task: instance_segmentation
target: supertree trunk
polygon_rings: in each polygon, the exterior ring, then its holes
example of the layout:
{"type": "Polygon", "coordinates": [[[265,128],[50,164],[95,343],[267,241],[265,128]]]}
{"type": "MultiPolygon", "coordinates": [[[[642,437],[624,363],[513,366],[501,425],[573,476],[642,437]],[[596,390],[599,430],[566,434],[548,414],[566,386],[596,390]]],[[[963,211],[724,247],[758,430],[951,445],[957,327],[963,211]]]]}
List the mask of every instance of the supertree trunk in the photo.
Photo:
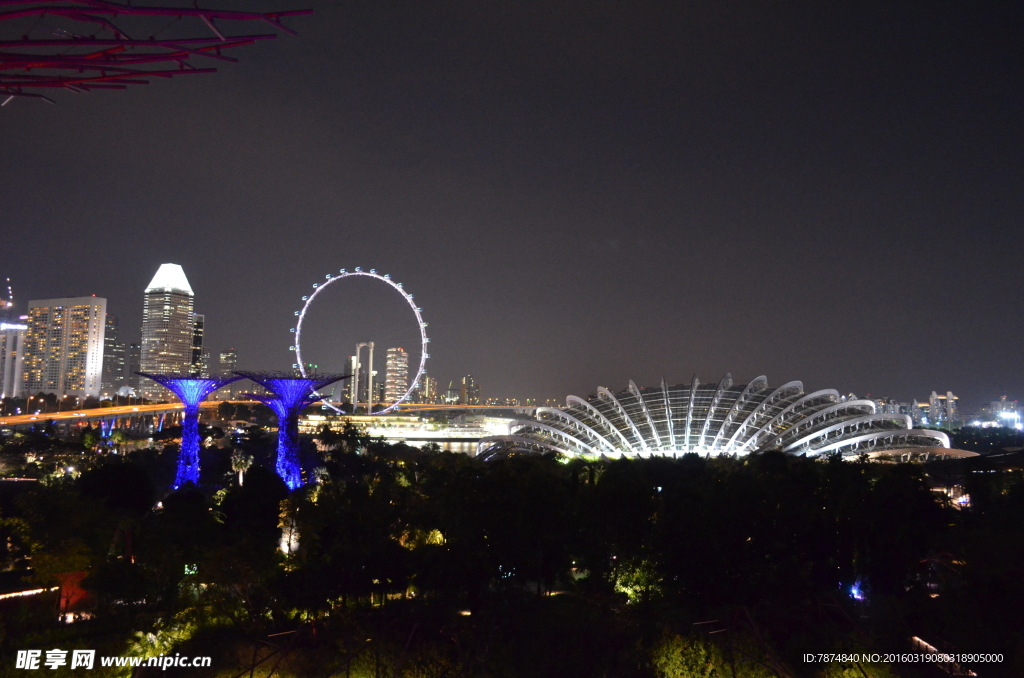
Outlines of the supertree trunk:
{"type": "Polygon", "coordinates": [[[278,474],[290,489],[294,489],[302,485],[301,474],[301,466],[299,460],[299,451],[298,412],[293,412],[279,419],[279,427],[276,469],[278,474]]]}
{"type": "Polygon", "coordinates": [[[199,485],[199,472],[200,468],[199,461],[200,440],[199,425],[199,407],[186,409],[183,416],[181,445],[174,487],[178,488],[189,482],[199,485]]]}

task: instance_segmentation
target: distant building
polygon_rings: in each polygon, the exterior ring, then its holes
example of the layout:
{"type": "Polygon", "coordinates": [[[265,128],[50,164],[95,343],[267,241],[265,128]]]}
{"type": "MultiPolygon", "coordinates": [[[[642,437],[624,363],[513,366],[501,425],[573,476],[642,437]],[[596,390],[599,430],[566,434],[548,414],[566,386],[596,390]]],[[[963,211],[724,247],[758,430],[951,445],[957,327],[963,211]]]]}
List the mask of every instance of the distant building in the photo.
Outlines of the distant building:
{"type": "Polygon", "coordinates": [[[125,355],[125,375],[124,386],[136,390],[139,388],[139,382],[140,378],[137,373],[141,368],[141,345],[136,343],[131,343],[127,345],[125,355]]]}
{"type": "MultiPolygon", "coordinates": [[[[168,373],[189,374],[192,370],[193,342],[193,311],[194,295],[181,266],[174,264],[162,264],[145,291],[144,300],[141,353],[141,371],[151,373],[168,373]]],[[[139,394],[150,399],[169,399],[170,395],[165,388],[148,379],[140,379],[139,394]]]]}
{"type": "Polygon", "coordinates": [[[25,352],[25,335],[27,328],[27,315],[20,318],[12,318],[8,315],[0,324],[0,398],[17,398],[23,395],[22,383],[25,352]]]}
{"type": "Polygon", "coordinates": [[[388,348],[386,355],[386,361],[384,403],[390,405],[403,397],[408,389],[408,353],[402,348],[388,348]]]}
{"type": "Polygon", "coordinates": [[[479,387],[471,375],[468,375],[462,378],[459,399],[459,404],[466,405],[481,405],[480,391],[479,387]]]}
{"type": "Polygon", "coordinates": [[[106,311],[106,299],[94,297],[80,297],[30,301],[25,342],[24,386],[28,393],[48,392],[85,397],[99,395],[101,387],[106,311]]]}
{"type": "Polygon", "coordinates": [[[203,347],[205,323],[205,314],[194,313],[192,317],[192,340],[191,363],[191,374],[195,376],[205,377],[209,377],[209,353],[205,354],[206,359],[204,364],[204,347],[203,347]]]}
{"type": "Polygon", "coordinates": [[[876,413],[881,413],[896,414],[900,413],[900,403],[891,398],[885,397],[871,400],[875,403],[876,413]]]}
{"type": "Polygon", "coordinates": [[[930,423],[935,426],[951,428],[960,424],[960,417],[957,405],[958,397],[951,392],[948,392],[944,395],[938,395],[934,390],[929,397],[929,413],[930,423]]]}
{"type": "Polygon", "coordinates": [[[119,321],[116,315],[107,313],[105,320],[104,347],[101,386],[101,396],[105,398],[112,397],[125,385],[125,372],[126,366],[125,345],[119,341],[119,321]]]}
{"type": "Polygon", "coordinates": [[[13,293],[9,277],[6,280],[6,298],[0,298],[0,324],[17,324],[17,319],[14,310],[14,306],[13,293]]]}
{"type": "MultiPolygon", "coordinates": [[[[228,375],[233,374],[238,368],[237,351],[233,348],[228,348],[219,352],[218,361],[218,373],[228,375]]],[[[238,382],[232,382],[215,392],[212,397],[219,400],[232,400],[236,399],[241,390],[238,382]]]]}
{"type": "Polygon", "coordinates": [[[421,379],[420,383],[412,397],[414,402],[424,404],[434,404],[438,402],[437,386],[437,382],[435,378],[428,375],[424,375],[421,379]]]}

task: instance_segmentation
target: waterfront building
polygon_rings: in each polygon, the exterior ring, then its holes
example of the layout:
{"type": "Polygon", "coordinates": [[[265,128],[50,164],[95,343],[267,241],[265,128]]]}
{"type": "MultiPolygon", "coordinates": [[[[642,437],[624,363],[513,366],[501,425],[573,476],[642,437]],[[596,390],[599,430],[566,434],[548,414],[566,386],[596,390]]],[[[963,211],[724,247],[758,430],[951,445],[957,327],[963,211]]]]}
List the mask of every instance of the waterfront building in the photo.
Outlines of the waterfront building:
{"type": "Polygon", "coordinates": [[[106,299],[92,296],[30,301],[28,306],[23,383],[27,393],[48,392],[82,397],[99,396],[101,388],[106,311],[106,299]]]}
{"type": "Polygon", "coordinates": [[[101,385],[101,398],[112,398],[125,384],[126,373],[125,346],[119,339],[119,321],[116,315],[107,313],[105,320],[103,363],[101,385]]]}
{"type": "Polygon", "coordinates": [[[389,405],[397,401],[404,396],[408,389],[408,353],[402,348],[388,348],[386,355],[385,386],[382,402],[389,405]]]}
{"type": "MultiPolygon", "coordinates": [[[[176,264],[162,264],[145,290],[144,299],[140,371],[153,374],[191,374],[194,334],[193,329],[194,313],[193,309],[194,295],[182,267],[176,264]]],[[[144,397],[151,399],[167,399],[170,395],[166,388],[151,380],[140,383],[139,393],[144,397]]]]}
{"type": "Polygon", "coordinates": [[[964,455],[950,449],[949,437],[940,431],[915,429],[908,415],[877,412],[874,401],[843,396],[833,389],[805,393],[801,382],[795,380],[771,389],[764,375],[746,384],[735,384],[728,373],[718,384],[701,385],[695,376],[690,383],[639,388],[632,380],[627,388],[615,394],[603,387],[586,399],[569,395],[564,408],[538,407],[534,418],[517,420],[510,434],[481,439],[477,453],[488,456],[519,452],[555,451],[571,457],[601,458],[672,457],[690,453],[705,455],[745,455],[774,450],[813,457],[835,454],[850,457],[886,455],[964,455]]]}

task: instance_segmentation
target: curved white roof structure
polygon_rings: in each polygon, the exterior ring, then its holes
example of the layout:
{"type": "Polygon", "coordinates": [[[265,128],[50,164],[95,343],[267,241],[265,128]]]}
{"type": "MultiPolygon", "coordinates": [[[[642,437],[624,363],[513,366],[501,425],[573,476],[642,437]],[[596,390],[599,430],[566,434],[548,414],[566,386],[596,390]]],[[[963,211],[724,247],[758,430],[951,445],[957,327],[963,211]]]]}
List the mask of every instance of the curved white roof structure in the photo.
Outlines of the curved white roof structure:
{"type": "Polygon", "coordinates": [[[181,265],[165,263],[161,265],[151,281],[145,290],[146,293],[165,291],[175,292],[195,296],[181,265]]]}
{"type": "Polygon", "coordinates": [[[771,389],[763,375],[747,384],[734,384],[728,373],[718,384],[701,385],[696,377],[688,384],[639,388],[632,380],[627,388],[615,394],[602,387],[586,400],[569,395],[564,408],[538,408],[534,419],[517,421],[510,435],[485,438],[478,444],[477,455],[491,456],[514,452],[544,452],[554,450],[569,456],[618,458],[623,457],[675,456],[688,453],[742,455],[779,449],[789,454],[815,456],[832,453],[854,456],[917,448],[949,449],[949,436],[939,431],[914,429],[907,415],[876,413],[872,401],[843,397],[831,389],[805,394],[802,383],[796,380],[771,389]]]}

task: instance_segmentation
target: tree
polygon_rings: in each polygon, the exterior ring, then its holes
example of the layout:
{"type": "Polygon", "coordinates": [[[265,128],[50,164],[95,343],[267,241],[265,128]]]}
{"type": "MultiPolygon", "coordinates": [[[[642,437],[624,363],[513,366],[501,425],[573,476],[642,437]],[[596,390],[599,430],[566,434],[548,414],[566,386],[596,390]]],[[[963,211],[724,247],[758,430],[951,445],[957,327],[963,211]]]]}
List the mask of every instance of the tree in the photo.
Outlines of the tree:
{"type": "Polygon", "coordinates": [[[130,438],[126,432],[122,429],[115,429],[111,434],[109,438],[110,443],[114,446],[115,450],[119,452],[121,451],[121,446],[130,441],[130,438]]]}
{"type": "Polygon", "coordinates": [[[253,463],[253,456],[239,448],[237,448],[232,451],[231,462],[232,469],[238,476],[239,486],[243,485],[244,474],[253,463]]]}

